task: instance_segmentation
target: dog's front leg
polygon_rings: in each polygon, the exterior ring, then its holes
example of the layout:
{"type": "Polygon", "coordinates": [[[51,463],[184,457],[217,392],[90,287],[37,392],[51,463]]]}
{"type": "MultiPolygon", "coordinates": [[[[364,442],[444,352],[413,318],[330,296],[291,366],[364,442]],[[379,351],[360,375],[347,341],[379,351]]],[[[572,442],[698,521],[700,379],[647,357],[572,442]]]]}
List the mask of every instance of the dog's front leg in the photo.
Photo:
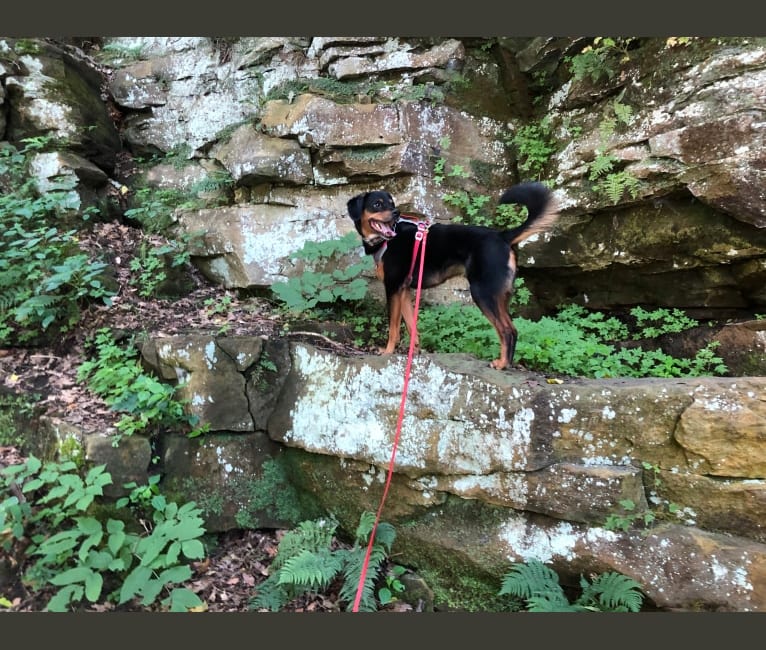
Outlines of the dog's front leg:
{"type": "Polygon", "coordinates": [[[380,350],[380,354],[389,354],[393,353],[400,339],[400,334],[403,311],[403,302],[408,290],[405,288],[393,293],[388,296],[389,330],[388,339],[386,347],[380,350]]]}
{"type": "Polygon", "coordinates": [[[414,311],[411,294],[409,290],[404,290],[401,295],[401,309],[403,319],[411,340],[414,340],[414,351],[419,352],[419,338],[418,333],[415,327],[414,311]]]}

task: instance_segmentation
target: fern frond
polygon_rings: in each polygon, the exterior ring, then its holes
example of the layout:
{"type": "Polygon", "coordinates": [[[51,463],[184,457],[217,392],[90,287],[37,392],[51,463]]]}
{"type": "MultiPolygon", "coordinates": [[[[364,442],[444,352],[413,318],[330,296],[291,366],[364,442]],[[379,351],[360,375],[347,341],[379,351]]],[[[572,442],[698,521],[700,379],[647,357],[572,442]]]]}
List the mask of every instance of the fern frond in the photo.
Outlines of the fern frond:
{"type": "Polygon", "coordinates": [[[32,296],[16,307],[16,319],[20,324],[27,320],[32,314],[47,315],[42,321],[43,329],[45,329],[52,319],[55,312],[56,305],[62,301],[62,297],[58,295],[46,294],[44,295],[32,296]]]}
{"type": "Polygon", "coordinates": [[[290,599],[290,594],[287,589],[278,583],[278,574],[274,574],[258,585],[255,595],[249,600],[249,607],[252,609],[267,609],[275,612],[281,610],[290,599]]]}
{"type": "MultiPolygon", "coordinates": [[[[343,584],[339,592],[339,598],[350,606],[355,600],[367,548],[357,547],[347,552],[345,564],[343,584]]],[[[373,546],[370,556],[359,605],[359,611],[377,611],[377,604],[374,594],[374,586],[380,575],[382,564],[387,556],[380,546],[373,546]]]]}
{"type": "Polygon", "coordinates": [[[602,143],[605,143],[614,133],[616,129],[617,119],[611,117],[607,117],[602,120],[599,126],[600,139],[602,143]]]}
{"type": "Polygon", "coordinates": [[[562,591],[555,592],[552,591],[530,596],[527,600],[527,611],[532,612],[575,612],[584,611],[588,609],[587,607],[576,603],[570,603],[562,591]]]}
{"type": "MultiPolygon", "coordinates": [[[[374,546],[382,546],[388,554],[390,551],[396,536],[395,528],[388,522],[379,522],[375,530],[375,537],[374,546]]],[[[369,512],[363,512],[360,518],[360,522],[356,531],[356,540],[359,545],[367,545],[369,541],[369,537],[375,522],[376,514],[369,512]]]]}
{"type": "Polygon", "coordinates": [[[613,169],[614,163],[617,160],[612,156],[605,154],[598,154],[589,167],[589,178],[591,181],[596,180],[613,169]]]}
{"type": "Polygon", "coordinates": [[[640,590],[640,584],[628,576],[615,572],[606,572],[596,577],[590,585],[584,586],[582,594],[578,601],[582,605],[596,605],[600,611],[617,612],[638,612],[642,605],[644,596],[640,590]]]}
{"type": "Polygon", "coordinates": [[[618,100],[613,103],[613,107],[617,120],[628,126],[632,118],[633,108],[629,105],[620,103],[618,100]]]}
{"type": "Polygon", "coordinates": [[[360,516],[360,522],[355,532],[355,536],[358,543],[363,544],[367,541],[374,525],[376,517],[376,513],[368,511],[364,511],[360,516]]]}
{"type": "Polygon", "coordinates": [[[279,572],[278,581],[280,585],[292,585],[314,593],[325,589],[342,569],[342,561],[328,549],[322,549],[317,552],[305,550],[285,561],[279,572]]]}
{"type": "Polygon", "coordinates": [[[503,578],[499,595],[509,595],[528,600],[533,596],[543,594],[561,594],[563,597],[563,592],[559,584],[559,578],[555,571],[538,560],[533,558],[524,563],[514,563],[511,569],[503,578]]]}
{"type": "Polygon", "coordinates": [[[331,519],[320,519],[300,522],[297,527],[287,532],[280,542],[277,554],[272,563],[275,569],[281,568],[287,560],[303,551],[318,552],[323,549],[329,548],[338,523],[331,519]]]}
{"type": "Polygon", "coordinates": [[[638,193],[639,181],[628,172],[624,170],[617,173],[607,175],[599,184],[599,189],[604,192],[614,205],[620,200],[627,190],[634,199],[638,193]]]}
{"type": "Polygon", "coordinates": [[[22,296],[19,292],[11,290],[6,292],[0,292],[0,313],[8,311],[13,307],[19,303],[22,298],[22,296]]]}

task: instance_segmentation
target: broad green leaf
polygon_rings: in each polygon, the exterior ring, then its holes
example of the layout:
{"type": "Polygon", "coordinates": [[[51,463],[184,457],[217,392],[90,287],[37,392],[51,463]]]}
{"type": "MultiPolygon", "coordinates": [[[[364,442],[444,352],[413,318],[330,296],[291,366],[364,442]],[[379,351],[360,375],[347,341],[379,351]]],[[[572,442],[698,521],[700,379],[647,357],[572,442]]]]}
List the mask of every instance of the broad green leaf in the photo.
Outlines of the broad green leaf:
{"type": "Polygon", "coordinates": [[[178,562],[178,558],[181,551],[181,543],[177,541],[173,541],[169,546],[166,554],[165,561],[165,566],[170,566],[174,565],[178,562]]]}
{"type": "Polygon", "coordinates": [[[205,557],[205,552],[203,543],[197,539],[193,539],[182,542],[182,548],[183,554],[190,559],[201,559],[205,557]]]}
{"type": "Polygon", "coordinates": [[[51,583],[57,586],[61,586],[76,583],[84,583],[93,572],[90,568],[84,566],[80,566],[62,572],[54,576],[50,580],[51,583]]]}
{"type": "Polygon", "coordinates": [[[70,550],[76,545],[81,533],[77,531],[71,530],[61,532],[42,542],[37,549],[32,553],[38,555],[51,555],[55,556],[70,550]]]}
{"type": "Polygon", "coordinates": [[[173,590],[169,598],[164,600],[162,604],[169,605],[170,612],[186,612],[201,608],[206,604],[196,594],[187,588],[180,587],[173,590]]]}
{"type": "Polygon", "coordinates": [[[79,601],[82,597],[84,589],[81,585],[76,585],[72,584],[64,587],[57,592],[51,599],[46,606],[46,610],[52,612],[67,612],[70,601],[79,601]]]}
{"type": "Polygon", "coordinates": [[[109,535],[107,546],[112,553],[116,555],[121,547],[123,546],[127,537],[125,533],[121,530],[118,530],[109,535]]]}
{"type": "Polygon", "coordinates": [[[89,507],[92,502],[94,498],[94,494],[86,494],[76,501],[75,506],[77,510],[84,511],[89,507]]]}
{"type": "Polygon", "coordinates": [[[101,522],[92,517],[77,517],[76,520],[78,529],[87,535],[102,534],[103,531],[101,522]]]}
{"type": "Polygon", "coordinates": [[[87,576],[85,582],[85,597],[91,602],[96,602],[100,597],[103,584],[103,578],[101,574],[94,571],[87,576]]]}
{"type": "Polygon", "coordinates": [[[152,570],[145,566],[138,566],[126,577],[121,589],[118,603],[121,604],[126,602],[143,591],[152,574],[152,570]]]}
{"type": "Polygon", "coordinates": [[[141,603],[146,606],[153,603],[165,585],[165,583],[158,579],[150,579],[145,583],[140,592],[143,597],[141,603]]]}
{"type": "Polygon", "coordinates": [[[152,535],[141,540],[137,546],[135,552],[141,559],[141,565],[145,567],[150,566],[163,550],[167,542],[167,538],[156,533],[159,527],[154,530],[152,535]]]}
{"type": "Polygon", "coordinates": [[[192,574],[190,567],[183,565],[179,565],[163,570],[159,576],[159,580],[164,584],[177,583],[182,583],[191,578],[192,574]]]}

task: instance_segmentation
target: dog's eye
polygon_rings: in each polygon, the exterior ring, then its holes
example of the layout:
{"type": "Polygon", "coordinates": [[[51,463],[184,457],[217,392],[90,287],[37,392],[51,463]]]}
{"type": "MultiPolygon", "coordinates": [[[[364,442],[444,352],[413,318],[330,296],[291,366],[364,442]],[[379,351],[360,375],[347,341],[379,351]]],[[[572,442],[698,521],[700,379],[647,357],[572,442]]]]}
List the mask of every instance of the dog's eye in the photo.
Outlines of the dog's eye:
{"type": "Polygon", "coordinates": [[[376,200],[373,204],[373,208],[378,209],[382,208],[382,203],[380,200],[376,200]]]}

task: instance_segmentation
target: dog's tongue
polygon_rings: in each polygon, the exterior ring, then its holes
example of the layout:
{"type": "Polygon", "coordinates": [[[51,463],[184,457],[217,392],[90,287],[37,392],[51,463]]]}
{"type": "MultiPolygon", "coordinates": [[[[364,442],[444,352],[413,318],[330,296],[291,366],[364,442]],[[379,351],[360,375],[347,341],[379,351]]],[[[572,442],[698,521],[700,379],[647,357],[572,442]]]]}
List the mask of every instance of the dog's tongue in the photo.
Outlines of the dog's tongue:
{"type": "Polygon", "coordinates": [[[396,234],[394,230],[389,227],[387,223],[385,223],[378,221],[372,221],[371,223],[372,227],[380,233],[387,238],[393,238],[396,234]]]}

